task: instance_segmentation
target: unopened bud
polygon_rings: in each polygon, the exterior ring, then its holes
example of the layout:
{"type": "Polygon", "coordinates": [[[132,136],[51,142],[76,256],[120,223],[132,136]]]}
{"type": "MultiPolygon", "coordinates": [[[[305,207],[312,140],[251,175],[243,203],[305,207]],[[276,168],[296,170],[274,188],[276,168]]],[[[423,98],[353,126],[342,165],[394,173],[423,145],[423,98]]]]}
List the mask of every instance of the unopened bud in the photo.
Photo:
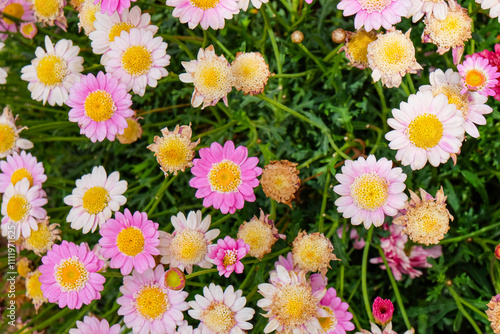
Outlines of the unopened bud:
{"type": "Polygon", "coordinates": [[[302,32],[300,31],[294,31],[291,36],[291,39],[293,43],[297,44],[302,42],[304,38],[304,36],[302,32]]]}
{"type": "Polygon", "coordinates": [[[500,244],[496,246],[495,249],[494,254],[497,259],[500,260],[500,244]]]}
{"type": "Polygon", "coordinates": [[[338,28],[334,30],[331,35],[332,41],[335,43],[344,43],[346,39],[346,35],[345,31],[341,28],[338,28]]]}

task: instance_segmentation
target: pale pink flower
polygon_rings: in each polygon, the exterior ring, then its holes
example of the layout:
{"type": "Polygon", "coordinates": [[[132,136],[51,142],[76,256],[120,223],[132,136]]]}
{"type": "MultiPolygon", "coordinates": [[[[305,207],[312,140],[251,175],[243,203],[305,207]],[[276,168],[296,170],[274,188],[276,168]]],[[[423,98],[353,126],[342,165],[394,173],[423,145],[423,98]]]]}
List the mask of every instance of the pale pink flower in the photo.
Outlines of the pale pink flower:
{"type": "Polygon", "coordinates": [[[120,14],[126,9],[130,8],[131,4],[131,1],[134,2],[137,0],[95,0],[94,3],[95,4],[101,3],[101,13],[106,13],[110,16],[116,12],[120,14]]]}
{"type": "Polygon", "coordinates": [[[495,92],[492,88],[496,86],[499,81],[496,79],[500,77],[500,72],[498,72],[496,67],[490,65],[488,60],[474,54],[471,58],[465,59],[463,63],[458,65],[457,69],[462,78],[463,88],[461,92],[463,94],[468,91],[475,91],[484,96],[494,96],[495,92]]]}
{"type": "Polygon", "coordinates": [[[387,30],[397,23],[401,22],[401,17],[404,17],[408,15],[408,11],[412,4],[411,0],[384,0],[380,1],[364,0],[341,0],[337,7],[338,9],[343,10],[343,16],[350,16],[356,14],[354,21],[354,25],[356,30],[364,27],[366,31],[377,30],[383,27],[387,30]]]}
{"type": "Polygon", "coordinates": [[[175,7],[172,13],[173,17],[178,17],[181,23],[188,23],[189,29],[194,29],[199,23],[202,29],[207,30],[209,26],[215,30],[224,28],[225,19],[232,19],[233,15],[239,13],[239,7],[236,0],[167,0],[166,3],[167,6],[175,7]]]}
{"type": "Polygon", "coordinates": [[[407,16],[408,18],[412,17],[413,24],[414,23],[420,20],[424,15],[428,16],[433,15],[439,20],[444,20],[448,13],[448,4],[446,0],[412,0],[412,5],[407,16]]]}
{"type": "Polygon", "coordinates": [[[219,239],[216,246],[213,246],[207,256],[214,261],[213,262],[217,267],[220,276],[224,275],[226,278],[230,276],[233,271],[240,275],[243,271],[244,267],[240,260],[248,253],[250,246],[240,239],[235,240],[227,235],[224,239],[219,239]]]}
{"type": "MultiPolygon", "coordinates": [[[[488,60],[489,64],[493,67],[497,68],[498,72],[500,68],[500,44],[495,44],[494,48],[494,52],[486,49],[480,52],[473,54],[482,57],[488,60]]],[[[495,91],[495,93],[494,98],[498,101],[500,101],[500,82],[495,85],[497,86],[491,88],[495,91]]],[[[467,58],[474,56],[472,55],[468,55],[464,58],[469,59],[467,58]]],[[[499,5],[499,9],[500,11],[500,7],[499,5]]]]}
{"type": "MultiPolygon", "coordinates": [[[[244,11],[247,11],[250,1],[250,0],[236,0],[238,4],[238,7],[244,11]]],[[[251,0],[252,4],[255,8],[259,9],[262,5],[264,3],[268,3],[269,0],[251,0]]],[[[312,3],[313,0],[307,0],[305,1],[309,4],[312,3]]]]}
{"type": "Polygon", "coordinates": [[[329,313],[329,316],[325,318],[321,318],[321,323],[323,330],[322,334],[346,334],[346,332],[354,330],[355,328],[354,324],[350,320],[354,317],[351,313],[347,311],[349,307],[348,303],[342,301],[340,297],[337,297],[336,290],[333,288],[328,288],[327,292],[320,302],[321,305],[324,310],[329,313]]]}
{"type": "Polygon", "coordinates": [[[77,321],[76,324],[77,328],[70,329],[68,334],[120,334],[120,325],[116,324],[110,327],[108,321],[105,319],[100,320],[94,316],[85,316],[83,321],[77,321]]]}
{"type": "MultiPolygon", "coordinates": [[[[35,21],[34,12],[31,8],[31,2],[24,0],[6,0],[3,4],[0,0],[0,13],[4,13],[9,15],[15,17],[20,20],[26,22],[35,21]]],[[[17,32],[17,23],[14,21],[5,17],[4,16],[0,21],[0,40],[5,41],[9,35],[1,33],[2,32],[17,32]]]]}
{"type": "Polygon", "coordinates": [[[35,157],[23,150],[20,155],[16,152],[8,156],[6,161],[0,161],[0,193],[4,193],[7,188],[11,183],[15,185],[24,178],[28,179],[30,187],[35,186],[41,187],[43,183],[47,180],[47,177],[44,173],[43,163],[37,161],[36,157],[35,157]]]}

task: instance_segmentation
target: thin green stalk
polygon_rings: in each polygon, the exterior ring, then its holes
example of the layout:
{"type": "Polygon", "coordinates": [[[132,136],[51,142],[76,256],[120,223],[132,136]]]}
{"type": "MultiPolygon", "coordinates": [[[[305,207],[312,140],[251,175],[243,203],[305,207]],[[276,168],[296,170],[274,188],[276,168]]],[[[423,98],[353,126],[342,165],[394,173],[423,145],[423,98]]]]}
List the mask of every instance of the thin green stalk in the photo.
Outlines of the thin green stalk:
{"type": "Polygon", "coordinates": [[[310,58],[315,62],[322,71],[324,74],[327,70],[324,64],[305,47],[302,43],[298,43],[297,46],[310,58]]]}
{"type": "Polygon", "coordinates": [[[487,314],[483,311],[477,308],[468,302],[464,299],[460,297],[460,300],[462,304],[463,304],[473,311],[478,315],[486,320],[488,320],[488,318],[487,314]]]}
{"type": "Polygon", "coordinates": [[[224,222],[229,219],[232,218],[232,215],[225,215],[224,217],[216,221],[210,225],[210,228],[212,228],[216,227],[224,222]]]}
{"type": "Polygon", "coordinates": [[[368,232],[364,249],[362,261],[362,274],[361,272],[362,290],[363,296],[366,312],[370,321],[374,323],[374,320],[371,309],[371,304],[369,300],[367,289],[367,269],[368,255],[372,237],[374,229],[374,226],[371,226],[368,232]]]}
{"type": "Polygon", "coordinates": [[[304,72],[287,74],[287,73],[280,74],[276,74],[271,76],[270,79],[277,78],[293,78],[305,76],[313,73],[317,71],[317,69],[312,69],[304,72]]]}
{"type": "Polygon", "coordinates": [[[193,141],[196,141],[201,138],[204,137],[208,136],[226,129],[231,127],[238,123],[236,122],[238,121],[233,120],[232,121],[220,127],[204,132],[194,137],[193,136],[193,141]]]}
{"type": "Polygon", "coordinates": [[[415,94],[416,92],[414,84],[410,74],[407,74],[406,77],[406,79],[408,83],[410,90],[411,94],[415,94]]]}
{"type": "Polygon", "coordinates": [[[496,223],[482,228],[474,232],[461,236],[458,237],[441,240],[440,245],[459,242],[482,234],[488,231],[496,228],[500,226],[500,223],[496,223]]]}
{"type": "Polygon", "coordinates": [[[358,319],[355,313],[352,308],[353,307],[349,307],[349,312],[353,315],[353,319],[352,320],[354,321],[355,325],[358,329],[360,332],[362,329],[362,328],[358,319]]]}
{"type": "Polygon", "coordinates": [[[269,218],[274,221],[275,219],[276,221],[276,216],[277,202],[271,198],[270,199],[271,205],[270,216],[269,218]]]}
{"type": "Polygon", "coordinates": [[[323,58],[323,60],[325,63],[332,59],[335,55],[337,55],[341,47],[345,45],[343,44],[339,44],[336,48],[331,51],[328,55],[323,58]]]}
{"type": "Polygon", "coordinates": [[[387,120],[387,114],[388,110],[386,101],[385,96],[383,90],[382,84],[379,80],[375,83],[375,87],[379,97],[382,108],[382,117],[381,115],[382,122],[384,129],[382,130],[386,133],[388,129],[387,120]]]}
{"type": "Polygon", "coordinates": [[[199,276],[205,275],[206,274],[218,272],[218,269],[216,268],[211,268],[213,269],[209,269],[198,271],[188,275],[185,276],[186,280],[199,276]]]}
{"type": "MultiPolygon", "coordinates": [[[[265,28],[268,32],[271,42],[273,50],[276,60],[278,75],[282,75],[282,66],[280,53],[277,45],[275,37],[274,32],[269,22],[269,18],[266,12],[266,9],[263,7],[261,10],[265,25],[265,28]]],[[[282,78],[278,78],[278,85],[281,91],[282,89],[283,91],[283,82],[282,78]]],[[[278,93],[278,100],[281,101],[282,93],[278,93]]],[[[273,6],[270,4],[266,4],[266,6],[273,6]]]]}
{"type": "Polygon", "coordinates": [[[207,46],[208,41],[208,37],[207,30],[204,29],[203,32],[203,42],[202,47],[204,50],[207,46]]]}
{"type": "Polygon", "coordinates": [[[400,87],[403,89],[406,94],[407,97],[411,94],[409,89],[405,82],[403,81],[401,81],[400,87]]]}
{"type": "Polygon", "coordinates": [[[331,175],[328,170],[327,172],[326,181],[325,183],[321,208],[318,224],[318,232],[323,234],[324,216],[326,208],[326,205],[328,197],[328,191],[330,183],[331,175]]]}
{"type": "Polygon", "coordinates": [[[258,264],[257,262],[252,265],[252,267],[246,273],[246,277],[239,287],[238,290],[242,290],[246,287],[247,283],[251,280],[253,275],[252,275],[255,270],[256,270],[258,264]]]}
{"type": "Polygon", "coordinates": [[[470,323],[477,333],[479,334],[483,333],[474,320],[470,315],[464,308],[462,304],[460,296],[456,293],[452,286],[447,286],[447,287],[451,294],[459,310],[462,314],[470,323]]]}
{"type": "Polygon", "coordinates": [[[144,210],[145,211],[149,209],[148,213],[147,211],[148,216],[150,216],[156,208],[163,197],[165,192],[166,192],[171,183],[176,179],[176,175],[171,175],[169,180],[166,178],[162,184],[155,197],[148,204],[144,210]]]}
{"type": "Polygon", "coordinates": [[[412,327],[407,315],[405,307],[400,294],[399,289],[396,282],[391,269],[388,263],[384,253],[381,247],[377,246],[379,252],[382,258],[392,286],[402,315],[408,330],[410,330],[412,327]]]}
{"type": "Polygon", "coordinates": [[[215,37],[212,33],[207,30],[207,32],[209,36],[217,45],[219,47],[223,50],[229,60],[230,58],[231,60],[235,58],[233,54],[220,42],[218,38],[215,37]]]}

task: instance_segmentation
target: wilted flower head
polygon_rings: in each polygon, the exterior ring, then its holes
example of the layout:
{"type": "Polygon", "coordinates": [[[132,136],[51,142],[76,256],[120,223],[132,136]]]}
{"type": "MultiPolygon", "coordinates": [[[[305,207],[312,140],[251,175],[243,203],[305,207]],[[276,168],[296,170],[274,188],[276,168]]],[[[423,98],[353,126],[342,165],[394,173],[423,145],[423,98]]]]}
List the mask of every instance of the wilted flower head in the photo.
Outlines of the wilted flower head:
{"type": "Polygon", "coordinates": [[[421,200],[417,194],[410,190],[411,199],[406,205],[401,216],[393,220],[393,224],[404,226],[403,233],[407,234],[413,242],[427,244],[437,244],[449,230],[449,221],[454,219],[446,208],[446,198],[442,187],[436,192],[436,198],[434,198],[424,190],[420,188],[421,200]]]}
{"type": "Polygon", "coordinates": [[[500,293],[495,296],[494,295],[488,304],[487,303],[488,309],[486,312],[488,319],[491,323],[491,327],[493,330],[495,334],[500,334],[500,293]]]}
{"type": "Polygon", "coordinates": [[[130,144],[136,141],[140,138],[141,138],[143,130],[138,120],[143,118],[141,117],[132,116],[125,119],[128,125],[124,130],[123,134],[117,134],[116,137],[121,144],[130,144]]]}
{"type": "Polygon", "coordinates": [[[261,208],[260,213],[260,217],[255,216],[248,222],[244,222],[240,225],[239,230],[237,235],[238,239],[241,239],[250,246],[249,255],[261,259],[266,254],[270,253],[273,245],[279,238],[286,239],[285,235],[279,233],[272,220],[268,220],[269,214],[265,215],[261,208]]]}
{"type": "Polygon", "coordinates": [[[242,90],[244,94],[256,95],[262,93],[271,74],[269,70],[269,67],[261,53],[257,52],[238,52],[230,67],[234,78],[234,86],[238,91],[242,90]]]}
{"type": "Polygon", "coordinates": [[[393,304],[390,299],[382,299],[381,297],[377,297],[373,303],[372,308],[372,312],[376,322],[377,323],[384,326],[391,321],[393,315],[394,309],[393,304]]]}
{"type": "Polygon", "coordinates": [[[19,259],[16,264],[18,273],[21,277],[26,278],[29,273],[32,272],[32,263],[27,257],[23,257],[19,259]]]}
{"type": "Polygon", "coordinates": [[[155,136],[154,139],[154,143],[146,147],[150,150],[154,152],[161,169],[164,173],[166,178],[170,172],[176,175],[178,171],[184,171],[185,169],[193,166],[193,159],[195,154],[194,149],[199,143],[199,139],[195,142],[191,142],[192,132],[191,125],[185,125],[181,126],[177,125],[173,131],[169,131],[167,127],[161,130],[163,137],[155,136]]]}
{"type": "Polygon", "coordinates": [[[65,16],[63,10],[66,5],[66,0],[32,0],[33,8],[36,19],[38,22],[42,22],[44,26],[45,25],[53,26],[54,24],[66,31],[67,24],[67,20],[65,16]]]}
{"type": "Polygon", "coordinates": [[[321,272],[322,275],[326,275],[328,268],[331,268],[329,264],[331,260],[339,260],[333,253],[334,248],[331,242],[323,234],[315,233],[308,234],[304,231],[298,234],[293,243],[292,248],[292,254],[294,263],[302,270],[314,272],[321,272]]]}
{"type": "Polygon", "coordinates": [[[368,57],[368,45],[376,40],[377,40],[377,33],[373,31],[368,32],[363,28],[359,29],[354,32],[346,31],[346,38],[345,45],[338,51],[340,52],[345,51],[345,55],[349,61],[349,65],[356,67],[360,69],[364,69],[369,66],[368,57]]]}
{"type": "Polygon", "coordinates": [[[32,300],[33,305],[37,314],[38,310],[43,303],[47,303],[48,299],[44,297],[41,288],[41,283],[39,279],[41,275],[41,273],[38,269],[34,271],[27,274],[26,279],[26,297],[32,300]]]}
{"type": "Polygon", "coordinates": [[[79,33],[83,27],[85,35],[89,36],[91,32],[95,31],[94,23],[96,20],[96,13],[101,10],[101,3],[93,4],[94,0],[85,0],[80,7],[78,15],[79,21],[78,25],[79,33]]]}
{"type": "Polygon", "coordinates": [[[292,208],[291,202],[295,199],[295,195],[300,187],[301,181],[299,177],[299,171],[296,167],[298,163],[293,163],[287,160],[283,160],[279,161],[270,161],[270,163],[264,167],[261,179],[262,188],[266,196],[271,198],[280,203],[283,203],[292,208]]]}
{"type": "Polygon", "coordinates": [[[30,236],[23,240],[23,245],[25,249],[32,251],[39,256],[41,256],[51,249],[56,240],[61,240],[60,233],[62,232],[56,227],[59,227],[59,224],[49,224],[49,217],[42,220],[37,222],[38,228],[37,230],[32,230],[30,236]]]}
{"type": "Polygon", "coordinates": [[[0,116],[0,158],[4,158],[8,155],[14,152],[19,152],[19,149],[30,149],[33,147],[33,143],[27,139],[23,139],[19,137],[19,133],[28,127],[16,126],[17,114],[14,118],[11,108],[7,106],[3,110],[3,112],[0,116]]]}

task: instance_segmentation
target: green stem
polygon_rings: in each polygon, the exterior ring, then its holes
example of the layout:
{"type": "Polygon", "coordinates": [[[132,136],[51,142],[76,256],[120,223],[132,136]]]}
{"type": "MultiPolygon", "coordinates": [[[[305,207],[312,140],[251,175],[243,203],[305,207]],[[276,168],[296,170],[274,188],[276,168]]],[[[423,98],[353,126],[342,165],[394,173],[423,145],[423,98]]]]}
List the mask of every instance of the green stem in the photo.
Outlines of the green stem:
{"type": "Polygon", "coordinates": [[[475,329],[476,333],[481,334],[482,332],[474,320],[464,308],[462,304],[460,296],[459,296],[451,286],[447,286],[447,287],[451,294],[459,310],[462,314],[471,324],[474,329],[475,329]]]}
{"type": "Polygon", "coordinates": [[[462,304],[463,304],[480,316],[486,320],[488,320],[488,318],[487,314],[483,311],[477,308],[468,302],[464,299],[460,297],[460,300],[462,304]]]}
{"type": "Polygon", "coordinates": [[[144,211],[148,210],[149,208],[149,211],[147,211],[148,216],[150,216],[156,208],[163,197],[165,192],[166,192],[171,183],[176,179],[176,175],[171,175],[169,180],[166,178],[163,182],[155,197],[151,200],[145,208],[144,211]]]}
{"type": "Polygon", "coordinates": [[[367,269],[368,255],[372,237],[374,229],[374,226],[371,226],[368,232],[364,249],[362,261],[362,274],[361,272],[362,290],[363,296],[366,312],[370,321],[374,323],[374,319],[371,310],[371,304],[369,300],[367,289],[367,269]]]}
{"type": "Polygon", "coordinates": [[[209,36],[217,45],[219,47],[222,49],[228,58],[229,59],[233,60],[235,58],[233,54],[220,42],[218,38],[215,37],[212,33],[207,30],[207,32],[209,36]]]}
{"type": "Polygon", "coordinates": [[[297,46],[310,58],[316,63],[323,73],[325,73],[327,70],[324,64],[315,56],[301,43],[298,43],[297,46]]]}
{"type": "Polygon", "coordinates": [[[239,287],[238,290],[243,290],[252,277],[253,272],[256,270],[258,263],[256,263],[258,262],[254,263],[250,269],[250,270],[247,271],[246,277],[239,287]]]}
{"type": "Polygon", "coordinates": [[[403,318],[408,330],[410,330],[412,327],[407,315],[405,307],[401,297],[400,292],[398,287],[391,269],[388,263],[384,253],[381,247],[377,246],[379,252],[382,258],[392,286],[403,318]]]}
{"type": "Polygon", "coordinates": [[[500,226],[500,223],[496,223],[485,227],[478,230],[474,232],[461,236],[458,237],[441,240],[440,245],[457,242],[468,239],[468,238],[472,238],[478,235],[480,235],[488,231],[496,228],[500,226]]]}
{"type": "Polygon", "coordinates": [[[208,136],[231,127],[238,123],[237,121],[233,120],[232,121],[220,127],[204,132],[194,137],[193,136],[193,141],[196,141],[201,138],[204,137],[208,136]]]}
{"type": "Polygon", "coordinates": [[[353,319],[352,320],[354,321],[355,325],[358,329],[359,330],[360,330],[361,332],[362,328],[358,319],[352,308],[353,307],[349,307],[349,312],[353,315],[353,319]]]}
{"type": "Polygon", "coordinates": [[[213,269],[209,269],[198,271],[188,275],[185,276],[186,280],[199,276],[211,273],[219,272],[217,268],[211,268],[213,269]]]}
{"type": "Polygon", "coordinates": [[[317,71],[317,69],[312,69],[304,72],[287,74],[288,73],[280,74],[276,74],[270,77],[270,79],[277,78],[293,78],[305,76],[313,73],[317,71]]]}
{"type": "Polygon", "coordinates": [[[408,87],[404,81],[401,81],[400,87],[403,89],[406,94],[407,97],[411,94],[408,87]]]}
{"type": "Polygon", "coordinates": [[[269,219],[273,220],[274,221],[276,220],[276,216],[277,202],[274,200],[270,198],[271,206],[270,215],[269,219]]]}
{"type": "Polygon", "coordinates": [[[345,45],[343,44],[339,44],[336,48],[331,51],[328,55],[323,58],[324,63],[325,62],[328,62],[330,60],[336,55],[337,55],[341,47],[345,45]]]}
{"type": "Polygon", "coordinates": [[[331,175],[327,169],[326,183],[325,181],[325,183],[321,208],[319,220],[318,225],[318,231],[319,233],[323,233],[324,217],[328,196],[328,190],[329,188],[331,175]]]}

